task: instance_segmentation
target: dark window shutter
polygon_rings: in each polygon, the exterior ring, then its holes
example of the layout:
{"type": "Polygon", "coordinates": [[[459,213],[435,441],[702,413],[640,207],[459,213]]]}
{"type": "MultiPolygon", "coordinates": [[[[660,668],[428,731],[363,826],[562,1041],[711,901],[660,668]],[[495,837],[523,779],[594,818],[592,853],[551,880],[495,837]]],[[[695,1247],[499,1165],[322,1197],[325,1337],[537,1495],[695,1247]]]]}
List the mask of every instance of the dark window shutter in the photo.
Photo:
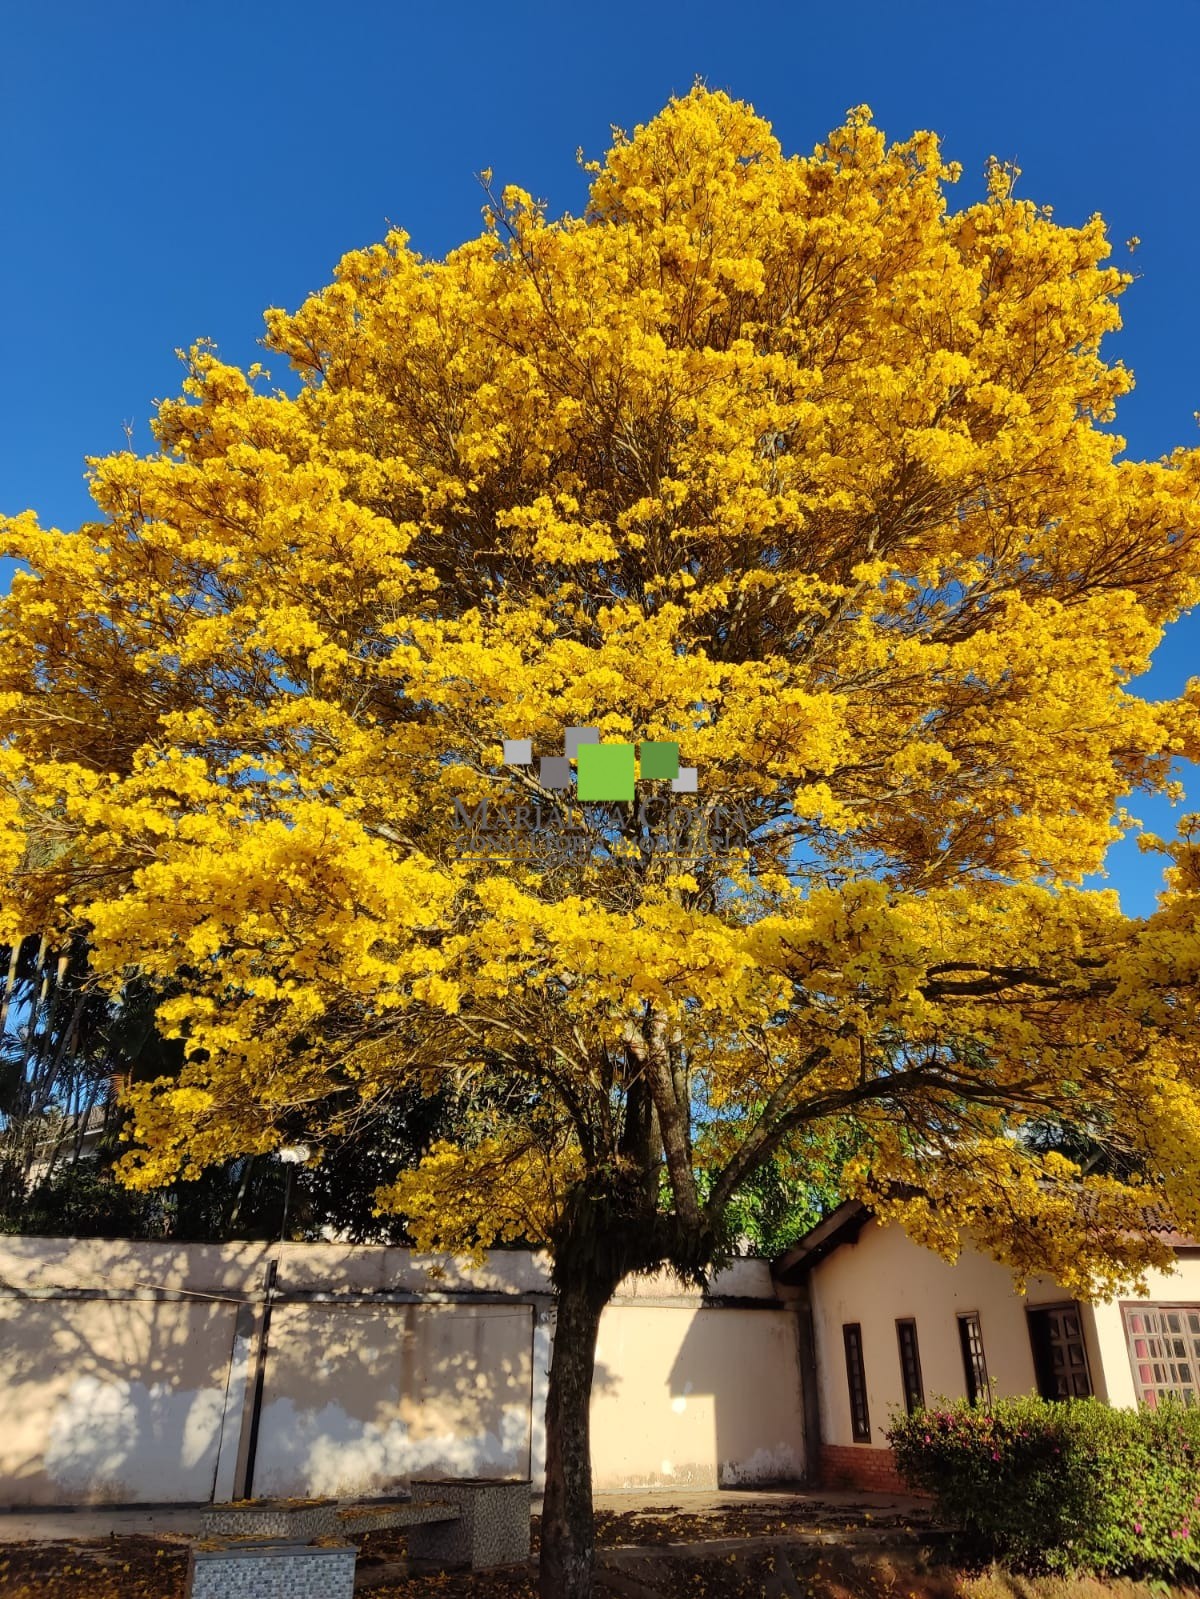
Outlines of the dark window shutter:
{"type": "Polygon", "coordinates": [[[853,1438],[857,1442],[869,1442],[871,1436],[860,1324],[845,1324],[843,1330],[853,1438]]]}
{"type": "Polygon", "coordinates": [[[898,1319],[896,1323],[901,1369],[906,1409],[910,1415],[925,1404],[916,1324],[915,1319],[898,1319]]]}
{"type": "Polygon", "coordinates": [[[1089,1397],[1092,1389],[1080,1313],[1077,1303],[1066,1306],[1040,1307],[1029,1312],[1029,1327],[1039,1391],[1042,1397],[1051,1400],[1089,1397]]]}
{"type": "Polygon", "coordinates": [[[988,1377],[983,1347],[980,1319],[977,1313],[972,1312],[958,1315],[958,1323],[968,1401],[972,1404],[989,1401],[988,1377]]]}

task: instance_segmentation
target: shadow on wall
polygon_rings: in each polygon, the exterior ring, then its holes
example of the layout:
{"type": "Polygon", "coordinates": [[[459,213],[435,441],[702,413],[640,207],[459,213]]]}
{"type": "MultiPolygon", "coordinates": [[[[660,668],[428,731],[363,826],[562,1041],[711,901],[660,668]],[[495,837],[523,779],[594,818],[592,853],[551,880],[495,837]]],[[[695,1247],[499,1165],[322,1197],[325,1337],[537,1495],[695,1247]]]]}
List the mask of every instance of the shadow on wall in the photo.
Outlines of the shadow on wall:
{"type": "MultiPolygon", "coordinates": [[[[19,1264],[24,1286],[0,1280],[0,1391],[5,1395],[0,1433],[0,1505],[166,1502],[198,1503],[233,1493],[235,1463],[245,1452],[246,1398],[261,1311],[253,1291],[270,1246],[201,1262],[201,1249],[171,1257],[172,1272],[129,1245],[97,1240],[90,1272],[83,1244],[56,1280],[79,1282],[80,1289],[30,1288],[36,1273],[19,1264]],[[205,1282],[205,1292],[180,1292],[184,1280],[205,1282]]],[[[274,1303],[252,1492],[257,1496],[370,1495],[396,1491],[415,1473],[527,1477],[541,1442],[548,1342],[529,1301],[425,1303],[283,1298],[274,1303]]],[[[597,1372],[597,1391],[612,1385],[602,1365],[597,1372]]],[[[31,1262],[40,1240],[21,1240],[31,1262]]]]}
{"type": "MultiPolygon", "coordinates": [[[[285,1496],[307,1493],[345,1497],[386,1493],[424,1473],[521,1478],[538,1475],[548,1344],[538,1333],[532,1304],[338,1305],[325,1302],[284,1304],[275,1310],[254,1481],[255,1494],[285,1496]]],[[[609,1374],[598,1364],[595,1383],[601,1393],[612,1385],[609,1374]]]]}
{"type": "Polygon", "coordinates": [[[795,1317],[787,1310],[722,1309],[695,1314],[673,1365],[669,1378],[673,1412],[685,1414],[691,1392],[711,1393],[717,1488],[803,1481],[805,1473],[803,1411],[795,1317]]]}
{"type": "Polygon", "coordinates": [[[0,1299],[0,1387],[5,1395],[0,1436],[0,1504],[45,1505],[72,1503],[201,1502],[211,1498],[220,1453],[237,1306],[217,1299],[189,1300],[22,1297],[10,1294],[0,1299]]]}
{"type": "Polygon", "coordinates": [[[278,1305],[274,1313],[254,1482],[255,1494],[288,1496],[306,1493],[344,1497],[386,1492],[418,1472],[445,1472],[459,1475],[526,1476],[530,1471],[533,1309],[529,1304],[369,1305],[343,1306],[322,1302],[278,1305]]]}
{"type": "Polygon", "coordinates": [[[804,1470],[803,1427],[794,1317],[786,1310],[615,1305],[605,1312],[600,1348],[610,1368],[621,1375],[593,1398],[593,1468],[598,1489],[642,1488],[709,1489],[802,1478],[804,1470]]]}

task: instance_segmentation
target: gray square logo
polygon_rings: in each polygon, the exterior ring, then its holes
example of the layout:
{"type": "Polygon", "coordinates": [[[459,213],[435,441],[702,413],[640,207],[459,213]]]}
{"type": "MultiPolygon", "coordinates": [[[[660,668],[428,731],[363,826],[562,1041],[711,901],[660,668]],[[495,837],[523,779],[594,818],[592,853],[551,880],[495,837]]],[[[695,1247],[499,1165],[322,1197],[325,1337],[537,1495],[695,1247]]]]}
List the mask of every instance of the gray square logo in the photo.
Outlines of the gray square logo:
{"type": "Polygon", "coordinates": [[[532,764],[532,741],[528,739],[504,739],[503,744],[503,759],[505,764],[519,766],[532,764]]]}
{"type": "Polygon", "coordinates": [[[565,753],[568,758],[576,756],[580,745],[585,744],[598,744],[600,740],[599,730],[591,727],[569,727],[565,734],[565,753]]]}
{"type": "Polygon", "coordinates": [[[542,757],[540,763],[540,782],[542,787],[553,790],[564,790],[570,788],[572,780],[571,764],[566,756],[542,757]]]}
{"type": "Polygon", "coordinates": [[[676,778],[671,781],[671,788],[674,793],[694,793],[698,791],[698,769],[693,767],[681,767],[676,778]]]}

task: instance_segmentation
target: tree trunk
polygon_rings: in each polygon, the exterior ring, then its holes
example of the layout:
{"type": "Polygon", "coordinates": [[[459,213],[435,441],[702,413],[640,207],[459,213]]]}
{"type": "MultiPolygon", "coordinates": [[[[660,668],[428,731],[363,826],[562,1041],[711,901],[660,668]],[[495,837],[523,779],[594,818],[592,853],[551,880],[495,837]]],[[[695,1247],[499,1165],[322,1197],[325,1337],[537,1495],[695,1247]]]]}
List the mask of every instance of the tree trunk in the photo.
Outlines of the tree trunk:
{"type": "Polygon", "coordinates": [[[558,1292],[556,1322],[546,1408],[546,1482],[542,1515],[539,1592],[543,1599],[591,1599],[594,1562],[594,1538],[590,1448],[590,1399],[600,1315],[617,1284],[589,1278],[586,1269],[568,1273],[558,1292]]]}

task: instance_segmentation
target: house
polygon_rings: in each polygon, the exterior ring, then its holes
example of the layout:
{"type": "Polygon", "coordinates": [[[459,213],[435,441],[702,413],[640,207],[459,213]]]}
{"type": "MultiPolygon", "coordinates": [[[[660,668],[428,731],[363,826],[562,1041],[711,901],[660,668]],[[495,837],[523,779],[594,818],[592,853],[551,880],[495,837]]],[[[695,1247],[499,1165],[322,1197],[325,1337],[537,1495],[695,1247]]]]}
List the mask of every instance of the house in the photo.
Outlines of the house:
{"type": "Polygon", "coordinates": [[[113,1108],[110,1102],[91,1104],[87,1109],[77,1113],[48,1112],[45,1117],[46,1130],[36,1139],[26,1185],[31,1189],[48,1177],[57,1166],[94,1159],[104,1134],[109,1131],[113,1108]]]}
{"type": "Polygon", "coordinates": [[[807,1459],[820,1461],[820,1480],[827,1486],[900,1489],[885,1436],[891,1414],[942,1398],[976,1400],[990,1391],[1003,1397],[1037,1392],[1048,1398],[1094,1395],[1115,1406],[1155,1405],[1163,1394],[1177,1394],[1188,1404],[1200,1403],[1200,1244],[1157,1223],[1155,1228],[1176,1253],[1176,1271],[1147,1273],[1147,1295],[1093,1303],[1077,1302],[1049,1277],[1034,1278],[1019,1295],[1006,1268],[968,1245],[953,1265],[912,1242],[898,1225],[880,1225],[865,1206],[851,1200],[840,1207],[773,1263],[778,1294],[797,1305],[802,1369],[810,1373],[805,1396],[807,1459]]]}
{"type": "MultiPolygon", "coordinates": [[[[543,1478],[544,1415],[556,1315],[549,1260],[524,1250],[491,1250],[481,1262],[428,1256],[392,1246],[250,1240],[220,1244],[0,1235],[0,1507],[97,1503],[205,1503],[252,1496],[355,1498],[395,1492],[418,1473],[543,1478]]],[[[950,1266],[855,1204],[844,1205],[775,1261],[734,1259],[703,1289],[665,1274],[627,1279],[601,1318],[591,1408],[592,1473],[598,1490],[670,1493],[793,1482],[899,1489],[885,1435],[891,1413],[928,1399],[1001,1393],[1095,1394],[1115,1405],[1200,1393],[1200,1245],[1174,1236],[1179,1272],[1153,1275],[1145,1299],[1079,1306],[1047,1278],[1017,1296],[1005,1268],[970,1248],[950,1266]]]]}

